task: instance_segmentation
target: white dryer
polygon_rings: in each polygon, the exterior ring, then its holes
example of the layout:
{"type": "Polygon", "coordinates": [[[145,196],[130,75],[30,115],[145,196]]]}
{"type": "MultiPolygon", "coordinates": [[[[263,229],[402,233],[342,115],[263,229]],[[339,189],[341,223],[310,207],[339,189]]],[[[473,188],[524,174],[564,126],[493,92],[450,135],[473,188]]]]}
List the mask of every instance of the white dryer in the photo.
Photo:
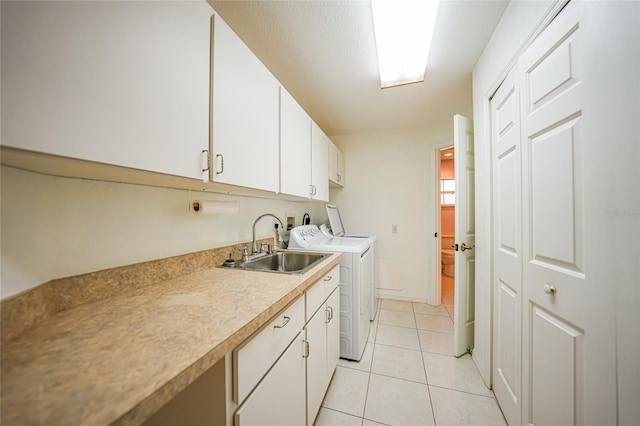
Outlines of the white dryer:
{"type": "Polygon", "coordinates": [[[343,254],[340,264],[340,357],[360,361],[368,340],[370,325],[369,317],[370,311],[370,291],[373,279],[372,272],[373,255],[369,241],[365,239],[337,238],[324,236],[316,225],[304,225],[291,229],[289,244],[289,250],[308,250],[324,252],[338,252],[343,254]]]}
{"type": "Polygon", "coordinates": [[[327,204],[326,209],[330,227],[328,229],[326,225],[321,225],[320,229],[326,236],[331,237],[356,238],[362,238],[367,239],[370,243],[373,254],[373,261],[371,265],[372,269],[372,286],[370,290],[370,320],[374,321],[379,302],[379,298],[376,289],[379,287],[376,272],[377,266],[377,252],[376,247],[377,235],[374,233],[354,233],[346,231],[338,206],[327,204]]]}

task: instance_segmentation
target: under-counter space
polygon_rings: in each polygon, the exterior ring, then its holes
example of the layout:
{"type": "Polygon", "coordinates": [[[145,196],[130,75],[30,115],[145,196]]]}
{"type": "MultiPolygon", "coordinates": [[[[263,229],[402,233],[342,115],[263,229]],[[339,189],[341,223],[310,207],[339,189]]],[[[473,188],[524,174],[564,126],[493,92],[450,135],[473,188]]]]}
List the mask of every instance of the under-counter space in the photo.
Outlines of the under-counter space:
{"type": "Polygon", "coordinates": [[[80,305],[62,312],[4,343],[2,347],[2,423],[51,424],[138,424],[145,420],[209,369],[338,263],[341,254],[334,254],[303,275],[290,275],[215,268],[193,273],[91,303],[80,305]]]}

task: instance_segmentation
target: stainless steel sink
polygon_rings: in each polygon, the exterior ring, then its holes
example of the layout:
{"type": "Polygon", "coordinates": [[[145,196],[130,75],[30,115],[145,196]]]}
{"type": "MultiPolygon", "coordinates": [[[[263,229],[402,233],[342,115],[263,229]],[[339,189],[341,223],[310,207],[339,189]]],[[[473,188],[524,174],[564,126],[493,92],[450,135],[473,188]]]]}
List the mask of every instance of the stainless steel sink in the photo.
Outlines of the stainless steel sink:
{"type": "Polygon", "coordinates": [[[316,253],[302,252],[281,251],[255,259],[247,261],[235,268],[241,269],[268,272],[272,272],[288,274],[302,274],[309,270],[324,259],[332,254],[328,253],[316,253]]]}

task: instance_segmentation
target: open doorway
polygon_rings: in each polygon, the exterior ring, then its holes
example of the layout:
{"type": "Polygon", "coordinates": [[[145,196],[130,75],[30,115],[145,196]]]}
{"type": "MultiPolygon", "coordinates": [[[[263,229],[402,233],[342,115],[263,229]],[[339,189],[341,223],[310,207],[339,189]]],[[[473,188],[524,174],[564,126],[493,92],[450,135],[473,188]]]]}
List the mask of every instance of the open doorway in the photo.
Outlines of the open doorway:
{"type": "Polygon", "coordinates": [[[453,145],[439,150],[439,160],[440,164],[439,181],[439,192],[438,213],[440,217],[440,258],[441,262],[439,270],[440,278],[440,299],[453,321],[455,321],[454,314],[455,292],[455,195],[455,151],[453,145]]]}
{"type": "Polygon", "coordinates": [[[455,114],[453,144],[449,141],[434,147],[434,158],[437,171],[434,175],[437,194],[434,215],[437,224],[436,239],[436,257],[434,268],[436,283],[433,297],[436,304],[444,305],[453,325],[453,352],[455,356],[461,356],[472,351],[474,335],[475,307],[475,206],[473,121],[463,116],[455,114]]]}

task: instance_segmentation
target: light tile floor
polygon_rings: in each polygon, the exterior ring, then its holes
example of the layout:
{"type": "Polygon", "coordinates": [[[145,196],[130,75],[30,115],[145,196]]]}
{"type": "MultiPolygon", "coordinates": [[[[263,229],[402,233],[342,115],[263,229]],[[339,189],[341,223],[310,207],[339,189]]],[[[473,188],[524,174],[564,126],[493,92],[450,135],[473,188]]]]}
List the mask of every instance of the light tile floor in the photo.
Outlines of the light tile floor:
{"type": "Polygon", "coordinates": [[[407,426],[430,425],[444,426],[453,425],[507,425],[491,391],[486,388],[469,354],[457,359],[452,355],[453,341],[452,313],[443,305],[435,307],[426,304],[387,300],[382,300],[376,319],[372,324],[368,345],[360,363],[341,359],[331,382],[315,424],[321,426],[359,425],[363,426],[386,425],[403,425],[407,426]]]}
{"type": "Polygon", "coordinates": [[[444,305],[450,316],[453,320],[454,298],[454,277],[449,277],[443,274],[441,277],[441,294],[442,304],[444,305]]]}

